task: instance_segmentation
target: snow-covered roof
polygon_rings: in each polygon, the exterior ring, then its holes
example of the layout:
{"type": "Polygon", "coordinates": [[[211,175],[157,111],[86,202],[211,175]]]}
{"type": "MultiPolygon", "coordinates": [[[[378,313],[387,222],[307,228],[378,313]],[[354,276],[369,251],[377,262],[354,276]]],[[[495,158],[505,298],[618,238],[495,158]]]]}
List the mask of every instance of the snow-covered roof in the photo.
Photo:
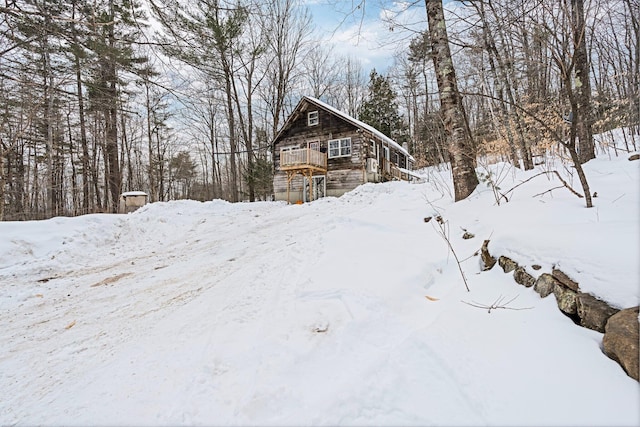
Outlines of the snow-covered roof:
{"type": "MultiPolygon", "coordinates": [[[[416,160],[410,155],[406,149],[392,139],[373,127],[347,114],[328,104],[313,97],[307,96],[303,96],[298,106],[305,100],[321,108],[326,110],[359,128],[366,130],[408,157],[412,161],[416,160]]],[[[286,128],[287,121],[282,129],[286,128]]]]}
{"type": "Polygon", "coordinates": [[[120,195],[124,197],[139,196],[148,196],[147,193],[140,191],[128,191],[130,192],[125,192],[120,195]]]}
{"type": "Polygon", "coordinates": [[[373,127],[359,120],[354,118],[347,114],[315,98],[308,96],[304,96],[303,99],[306,99],[322,108],[327,110],[349,122],[350,122],[357,127],[367,130],[379,138],[407,156],[410,160],[415,161],[415,159],[399,144],[392,139],[373,127]]]}

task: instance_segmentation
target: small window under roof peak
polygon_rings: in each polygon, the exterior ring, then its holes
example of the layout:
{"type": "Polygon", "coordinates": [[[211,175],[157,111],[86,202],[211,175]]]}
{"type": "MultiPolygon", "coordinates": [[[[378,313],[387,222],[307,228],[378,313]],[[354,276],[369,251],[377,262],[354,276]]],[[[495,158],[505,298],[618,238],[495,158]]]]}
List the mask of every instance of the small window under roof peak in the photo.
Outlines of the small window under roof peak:
{"type": "Polygon", "coordinates": [[[319,114],[317,110],[315,111],[311,111],[307,113],[308,125],[309,126],[314,126],[319,124],[319,114]]]}

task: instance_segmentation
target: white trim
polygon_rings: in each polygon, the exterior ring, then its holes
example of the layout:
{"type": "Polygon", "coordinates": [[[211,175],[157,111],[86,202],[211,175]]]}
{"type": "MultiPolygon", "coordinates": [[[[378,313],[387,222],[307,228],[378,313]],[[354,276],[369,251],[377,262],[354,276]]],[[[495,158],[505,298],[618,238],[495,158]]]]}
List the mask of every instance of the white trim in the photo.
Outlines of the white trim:
{"type": "Polygon", "coordinates": [[[390,171],[390,162],[391,164],[390,157],[390,150],[388,146],[383,146],[384,155],[383,156],[385,160],[385,165],[384,167],[386,172],[389,173],[390,171]]]}
{"type": "Polygon", "coordinates": [[[352,154],[352,145],[350,136],[345,138],[332,139],[327,142],[328,153],[328,158],[350,157],[352,154]],[[331,147],[331,142],[336,142],[338,143],[337,147],[331,147]],[[337,151],[337,155],[333,155],[331,151],[337,151]]]}
{"type": "MultiPolygon", "coordinates": [[[[311,180],[312,190],[312,195],[314,201],[320,198],[326,197],[326,175],[313,175],[311,180]],[[321,181],[322,184],[321,191],[318,191],[318,181],[321,181]]],[[[309,181],[308,177],[304,176],[303,179],[303,202],[309,202],[309,181]]]]}

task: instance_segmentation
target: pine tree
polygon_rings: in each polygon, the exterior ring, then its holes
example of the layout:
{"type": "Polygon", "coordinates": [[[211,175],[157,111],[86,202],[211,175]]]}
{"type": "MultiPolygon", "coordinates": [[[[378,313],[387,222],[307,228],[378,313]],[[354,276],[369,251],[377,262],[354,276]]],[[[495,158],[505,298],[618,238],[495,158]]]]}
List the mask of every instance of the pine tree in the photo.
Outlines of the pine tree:
{"type": "Polygon", "coordinates": [[[398,111],[398,106],[396,100],[397,96],[391,85],[388,77],[378,74],[375,69],[371,71],[367,97],[361,105],[359,109],[358,119],[372,126],[384,134],[400,143],[406,142],[408,138],[408,130],[402,119],[398,111]]]}
{"type": "Polygon", "coordinates": [[[44,149],[46,180],[44,188],[45,197],[38,210],[46,216],[63,215],[65,206],[63,187],[65,153],[62,132],[61,106],[64,101],[62,87],[66,70],[64,62],[60,54],[63,50],[61,39],[62,30],[59,17],[67,12],[67,5],[61,0],[25,0],[19,3],[14,2],[6,10],[5,23],[7,30],[6,36],[14,46],[5,53],[15,50],[11,62],[22,64],[19,69],[24,67],[24,71],[19,71],[20,81],[35,87],[38,101],[32,110],[34,126],[30,138],[34,150],[44,149]],[[23,81],[22,76],[28,78],[23,81]]]}
{"type": "Polygon", "coordinates": [[[110,198],[110,211],[116,212],[122,185],[122,175],[119,157],[118,130],[120,98],[119,93],[125,83],[120,79],[124,71],[141,74],[138,66],[147,62],[147,58],[135,54],[131,43],[141,36],[141,20],[144,16],[137,2],[130,0],[101,0],[90,12],[88,45],[94,62],[92,70],[93,79],[90,83],[89,94],[93,110],[99,114],[105,130],[104,146],[106,173],[108,188],[107,194],[110,198]]]}

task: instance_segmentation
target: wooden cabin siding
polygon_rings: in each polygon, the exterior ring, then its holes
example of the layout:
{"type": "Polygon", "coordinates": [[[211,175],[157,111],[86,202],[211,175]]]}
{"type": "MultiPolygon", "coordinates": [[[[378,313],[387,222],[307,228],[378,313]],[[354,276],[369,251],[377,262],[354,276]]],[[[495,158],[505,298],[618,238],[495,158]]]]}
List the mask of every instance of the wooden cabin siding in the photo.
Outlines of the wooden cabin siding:
{"type": "Polygon", "coordinates": [[[363,176],[363,169],[340,169],[327,174],[326,192],[328,196],[334,196],[338,197],[364,183],[363,176]]]}
{"type": "Polygon", "coordinates": [[[314,126],[307,126],[307,112],[316,110],[307,106],[310,109],[299,112],[292,122],[289,128],[285,129],[275,146],[277,153],[280,148],[292,145],[296,145],[305,144],[311,140],[317,139],[326,141],[330,139],[334,139],[341,135],[348,133],[355,133],[357,128],[351,124],[321,109],[318,109],[319,115],[319,124],[314,126]]]}
{"type": "Polygon", "coordinates": [[[334,196],[339,196],[347,192],[364,183],[364,156],[362,142],[362,137],[357,133],[353,131],[352,132],[338,135],[334,135],[332,139],[351,137],[351,156],[347,157],[329,158],[327,172],[327,195],[334,196]]]}
{"type": "MultiPolygon", "coordinates": [[[[320,151],[328,153],[328,140],[344,138],[351,138],[351,156],[327,158],[327,169],[326,194],[330,196],[339,196],[361,184],[364,183],[363,165],[364,161],[362,146],[362,138],[355,126],[319,108],[319,124],[314,126],[307,126],[307,111],[316,111],[313,107],[308,105],[309,109],[301,112],[294,119],[290,127],[283,133],[275,144],[274,163],[276,170],[273,183],[276,200],[286,200],[287,184],[287,177],[285,172],[279,170],[280,164],[280,149],[287,147],[304,148],[311,141],[320,141],[320,151]]],[[[304,181],[302,176],[298,175],[291,180],[290,187],[290,200],[294,202],[303,198],[302,194],[304,181]]]]}
{"type": "MultiPolygon", "coordinates": [[[[318,140],[321,142],[321,151],[326,152],[328,149],[327,144],[329,140],[348,137],[352,138],[352,157],[357,152],[359,157],[361,150],[359,146],[361,139],[360,135],[356,132],[357,128],[351,124],[323,110],[319,110],[319,124],[314,126],[307,126],[307,112],[302,113],[297,116],[290,127],[286,129],[275,144],[275,166],[279,168],[280,149],[284,147],[292,147],[305,148],[308,142],[318,140]]],[[[341,158],[328,159],[330,163],[341,158]]]]}
{"type": "MultiPolygon", "coordinates": [[[[283,172],[277,172],[274,178],[274,192],[275,200],[287,200],[287,175],[283,172]]],[[[292,180],[290,184],[289,199],[292,203],[304,199],[303,192],[303,177],[300,175],[296,175],[292,180]]]]}
{"type": "Polygon", "coordinates": [[[405,178],[397,171],[397,167],[410,169],[408,156],[392,142],[367,126],[350,117],[343,117],[341,112],[331,111],[332,107],[319,106],[313,99],[302,99],[273,142],[273,148],[275,172],[273,183],[275,200],[287,200],[287,188],[289,193],[289,201],[305,200],[303,172],[310,177],[309,167],[301,165],[300,170],[295,168],[296,175],[291,176],[291,181],[287,183],[287,172],[280,170],[280,157],[282,149],[295,148],[307,148],[310,142],[319,142],[319,151],[327,154],[326,176],[320,170],[313,170],[313,176],[324,175],[326,188],[325,196],[339,196],[366,182],[379,182],[392,179],[405,178]],[[329,157],[329,141],[344,138],[351,138],[351,152],[349,156],[339,157],[329,157]],[[308,112],[318,111],[318,123],[312,126],[308,125],[308,112]],[[367,158],[377,159],[378,170],[367,169],[367,158]],[[384,159],[385,147],[389,149],[388,163],[384,159]],[[383,167],[390,164],[387,172],[383,167]],[[371,148],[372,142],[376,149],[371,148]]]}
{"type": "MultiPolygon", "coordinates": [[[[320,148],[322,152],[327,152],[329,139],[351,137],[351,156],[332,158],[327,159],[327,168],[326,195],[331,196],[339,196],[364,183],[364,161],[361,138],[357,132],[333,132],[331,138],[327,136],[320,139],[320,148]]],[[[282,139],[281,144],[276,144],[276,172],[274,178],[274,192],[277,200],[286,200],[287,184],[287,177],[285,172],[278,169],[280,164],[280,147],[296,146],[298,140],[304,140],[306,145],[307,138],[282,139]]],[[[302,200],[303,182],[303,177],[299,175],[293,178],[290,184],[290,201],[302,200]]]]}

